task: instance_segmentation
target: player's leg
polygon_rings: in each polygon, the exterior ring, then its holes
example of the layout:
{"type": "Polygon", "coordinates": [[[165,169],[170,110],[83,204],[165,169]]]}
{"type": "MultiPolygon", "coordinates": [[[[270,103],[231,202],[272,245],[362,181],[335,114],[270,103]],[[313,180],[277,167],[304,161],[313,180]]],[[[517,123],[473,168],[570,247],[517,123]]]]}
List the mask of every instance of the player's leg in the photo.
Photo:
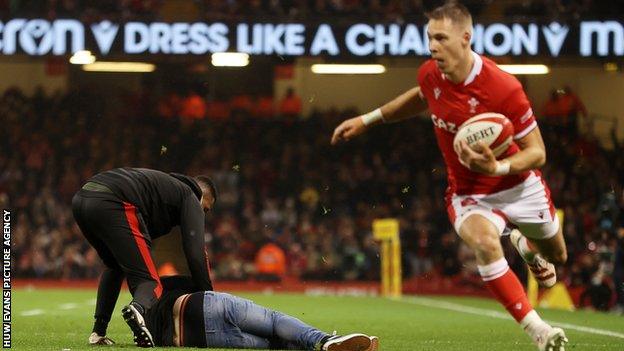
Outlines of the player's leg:
{"type": "Polygon", "coordinates": [[[475,253],[479,272],[486,285],[500,303],[504,306],[517,322],[521,322],[532,309],[522,285],[515,274],[509,267],[504,255],[500,241],[500,229],[483,215],[473,214],[464,219],[459,228],[459,235],[475,253]]]}
{"type": "Polygon", "coordinates": [[[540,286],[545,287],[552,287],[556,282],[556,271],[554,265],[563,265],[567,259],[567,252],[562,230],[554,205],[550,197],[549,189],[540,177],[532,176],[510,193],[507,199],[501,199],[507,204],[504,210],[512,222],[518,226],[520,230],[513,230],[510,235],[510,239],[533,273],[540,286]]]}
{"type": "MultiPolygon", "coordinates": [[[[476,254],[479,271],[486,285],[496,298],[523,328],[538,346],[540,350],[561,351],[567,340],[562,329],[552,327],[543,321],[529,303],[523,287],[515,274],[509,267],[503,255],[499,237],[506,229],[510,212],[507,208],[499,208],[507,204],[517,205],[519,200],[526,192],[524,187],[517,187],[501,193],[486,196],[474,197],[453,195],[448,207],[449,216],[454,225],[455,229],[466,243],[474,250],[476,254]]],[[[554,217],[554,208],[543,201],[546,205],[545,209],[554,217]]],[[[542,203],[536,204],[531,203],[530,208],[541,210],[542,203]]],[[[553,236],[557,228],[550,227],[549,231],[553,236]]],[[[537,182],[542,183],[537,179],[532,179],[533,183],[537,182]]]]}
{"type": "Polygon", "coordinates": [[[226,325],[238,326],[238,330],[230,330],[230,335],[235,336],[227,339],[240,342],[236,345],[230,345],[230,347],[252,347],[257,348],[264,341],[268,342],[272,348],[342,351],[342,350],[361,351],[369,350],[372,340],[364,334],[352,334],[341,336],[332,336],[308,325],[296,318],[277,311],[271,310],[256,304],[249,300],[222,293],[208,293],[207,295],[222,301],[226,325]]]}
{"type": "Polygon", "coordinates": [[[564,241],[561,228],[557,232],[555,236],[543,239],[529,238],[523,234],[529,230],[513,230],[510,235],[510,240],[530,269],[540,286],[547,288],[554,286],[557,280],[555,267],[553,263],[562,264],[567,260],[567,252],[564,241]]]}
{"type": "Polygon", "coordinates": [[[567,250],[561,225],[554,237],[542,239],[534,238],[526,238],[527,242],[526,247],[530,252],[533,247],[535,252],[536,251],[544,257],[548,261],[556,265],[562,265],[566,263],[567,259],[567,250]]]}
{"type": "Polygon", "coordinates": [[[458,222],[459,234],[469,247],[474,250],[477,260],[479,272],[488,288],[496,298],[531,337],[541,350],[563,350],[563,345],[567,340],[561,329],[553,328],[542,320],[529,302],[523,286],[514,272],[510,269],[504,256],[500,240],[500,235],[504,228],[504,220],[484,211],[476,214],[469,214],[458,222]]]}
{"type": "Polygon", "coordinates": [[[468,215],[459,226],[458,234],[462,239],[474,252],[479,266],[487,265],[502,259],[504,255],[500,241],[499,228],[484,216],[487,214],[477,214],[477,211],[473,211],[475,214],[468,215]]]}
{"type": "Polygon", "coordinates": [[[525,294],[524,289],[514,272],[510,270],[504,255],[500,241],[500,235],[505,228],[506,222],[500,215],[496,215],[486,202],[479,198],[454,195],[448,205],[448,215],[456,231],[462,239],[475,253],[479,271],[486,285],[500,303],[506,308],[516,321],[520,322],[532,309],[525,294]]]}

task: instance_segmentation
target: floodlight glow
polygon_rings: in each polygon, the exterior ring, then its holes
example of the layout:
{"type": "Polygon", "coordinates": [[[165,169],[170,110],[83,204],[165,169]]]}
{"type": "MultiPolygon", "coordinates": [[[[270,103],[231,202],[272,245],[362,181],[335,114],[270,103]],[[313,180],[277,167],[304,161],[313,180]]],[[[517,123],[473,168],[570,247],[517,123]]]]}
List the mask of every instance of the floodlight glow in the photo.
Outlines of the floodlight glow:
{"type": "Polygon", "coordinates": [[[549,70],[548,66],[541,64],[518,64],[516,65],[497,65],[500,69],[514,75],[529,75],[548,74],[549,70]]]}
{"type": "Polygon", "coordinates": [[[249,65],[249,54],[245,53],[233,52],[221,52],[219,53],[213,53],[211,56],[211,62],[213,66],[222,67],[243,67],[249,65]]]}
{"type": "Polygon", "coordinates": [[[154,64],[139,62],[114,62],[99,61],[92,63],[83,65],[82,69],[85,71],[94,72],[117,72],[140,73],[153,72],[156,68],[154,64]]]}
{"type": "Polygon", "coordinates": [[[72,64],[80,65],[89,64],[95,62],[96,58],[89,50],[80,50],[75,53],[70,57],[69,62],[72,64]]]}
{"type": "Polygon", "coordinates": [[[386,70],[385,66],[378,64],[315,64],[311,66],[312,72],[316,74],[383,74],[386,70]]]}
{"type": "Polygon", "coordinates": [[[617,63],[612,62],[608,62],[603,65],[605,71],[610,72],[616,72],[618,71],[618,67],[617,63]]]}

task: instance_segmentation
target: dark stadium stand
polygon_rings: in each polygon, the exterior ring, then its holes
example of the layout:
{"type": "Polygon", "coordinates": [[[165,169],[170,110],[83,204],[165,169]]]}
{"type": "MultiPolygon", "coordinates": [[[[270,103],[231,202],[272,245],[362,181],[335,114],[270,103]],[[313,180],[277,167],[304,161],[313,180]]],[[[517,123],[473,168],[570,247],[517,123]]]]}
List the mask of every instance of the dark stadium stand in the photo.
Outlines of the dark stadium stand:
{"type": "MultiPolygon", "coordinates": [[[[86,91],[47,95],[40,91],[29,97],[16,88],[5,91],[0,100],[0,205],[15,210],[14,239],[14,275],[19,278],[94,279],[101,272],[98,256],[83,238],[71,215],[70,198],[87,178],[99,171],[120,166],[148,167],[192,174],[207,173],[214,177],[221,191],[219,207],[208,219],[207,241],[216,281],[257,279],[254,261],[259,248],[270,241],[283,249],[287,259],[285,279],[328,281],[371,281],[379,278],[378,246],[371,237],[371,219],[394,215],[401,220],[404,278],[452,279],[453,285],[481,286],[471,251],[458,240],[447,220],[443,197],[446,180],[439,154],[429,152],[434,141],[428,119],[382,128],[349,145],[330,150],[328,135],[337,121],[353,115],[354,111],[321,110],[304,119],[260,118],[240,111],[232,113],[226,121],[204,118],[190,120],[158,116],[158,95],[123,99],[126,104],[105,115],[102,100],[86,91]]],[[[607,150],[591,135],[581,135],[574,139],[544,127],[549,161],[543,171],[550,184],[555,203],[565,211],[565,234],[571,258],[560,273],[561,279],[578,292],[577,297],[589,305],[596,296],[611,296],[599,299],[596,308],[607,308],[614,304],[618,267],[622,267],[624,233],[623,210],[624,159],[617,139],[615,149],[607,150]]],[[[512,251],[509,259],[517,269],[523,270],[521,262],[512,251]]]]}

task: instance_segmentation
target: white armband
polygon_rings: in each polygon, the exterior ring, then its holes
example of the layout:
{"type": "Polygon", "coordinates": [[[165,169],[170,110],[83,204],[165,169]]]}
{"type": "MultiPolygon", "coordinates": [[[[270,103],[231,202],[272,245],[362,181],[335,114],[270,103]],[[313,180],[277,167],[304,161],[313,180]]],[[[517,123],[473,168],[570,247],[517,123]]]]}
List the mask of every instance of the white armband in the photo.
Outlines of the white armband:
{"type": "Polygon", "coordinates": [[[380,108],[378,108],[368,113],[361,116],[361,117],[363,124],[367,126],[377,121],[384,121],[383,115],[380,108]]]}
{"type": "Polygon", "coordinates": [[[496,166],[496,168],[493,175],[502,176],[506,175],[510,173],[510,162],[506,160],[502,160],[504,161],[497,161],[496,166]]]}

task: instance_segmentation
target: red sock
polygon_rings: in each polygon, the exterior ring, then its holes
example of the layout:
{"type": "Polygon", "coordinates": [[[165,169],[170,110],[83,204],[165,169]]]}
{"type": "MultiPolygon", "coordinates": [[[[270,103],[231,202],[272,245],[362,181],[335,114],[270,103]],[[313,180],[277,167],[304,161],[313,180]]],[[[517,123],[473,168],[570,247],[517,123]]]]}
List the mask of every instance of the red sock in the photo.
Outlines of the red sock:
{"type": "Polygon", "coordinates": [[[522,285],[513,271],[509,267],[505,258],[501,259],[487,265],[478,267],[480,273],[488,288],[500,303],[504,306],[518,323],[533,309],[529,301],[522,285]]]}

